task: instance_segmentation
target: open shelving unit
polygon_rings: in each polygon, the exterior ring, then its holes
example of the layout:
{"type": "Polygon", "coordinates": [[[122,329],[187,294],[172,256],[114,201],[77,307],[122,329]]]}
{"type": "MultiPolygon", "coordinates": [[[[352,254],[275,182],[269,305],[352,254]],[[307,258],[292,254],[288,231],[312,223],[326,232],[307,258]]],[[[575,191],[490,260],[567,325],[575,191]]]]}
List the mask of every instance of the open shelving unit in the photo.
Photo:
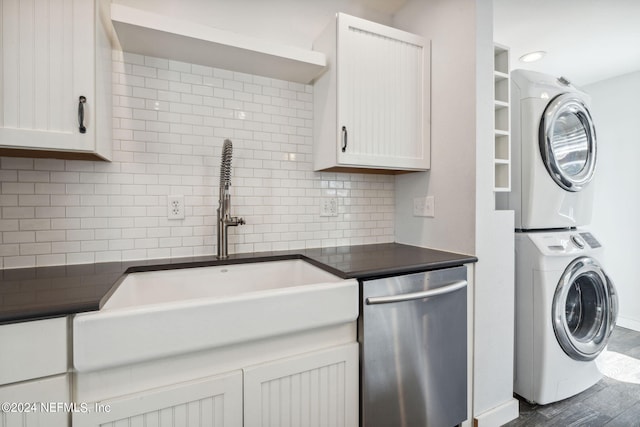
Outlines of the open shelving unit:
{"type": "Polygon", "coordinates": [[[511,137],[510,132],[510,86],[509,63],[509,48],[498,44],[494,44],[494,160],[494,192],[507,192],[511,190],[511,154],[510,141],[511,137]]]}
{"type": "Polygon", "coordinates": [[[323,53],[292,46],[284,45],[257,38],[170,17],[118,4],[111,3],[111,18],[120,44],[123,51],[223,69],[306,84],[311,83],[326,68],[326,58],[323,53]]]}

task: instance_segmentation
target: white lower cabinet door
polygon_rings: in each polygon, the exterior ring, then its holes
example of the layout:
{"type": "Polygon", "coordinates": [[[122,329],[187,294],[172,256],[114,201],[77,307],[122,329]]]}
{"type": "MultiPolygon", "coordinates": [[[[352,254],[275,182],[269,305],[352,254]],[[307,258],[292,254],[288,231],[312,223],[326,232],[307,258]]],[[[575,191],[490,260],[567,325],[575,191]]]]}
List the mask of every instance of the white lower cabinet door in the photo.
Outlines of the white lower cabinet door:
{"type": "Polygon", "coordinates": [[[69,402],[70,395],[68,375],[64,374],[56,376],[17,383],[0,387],[0,427],[69,427],[69,414],[72,408],[69,402]]]}
{"type": "Polygon", "coordinates": [[[244,427],[305,427],[309,426],[346,427],[354,427],[358,425],[358,343],[344,345],[258,365],[244,369],[244,427]]]}
{"type": "Polygon", "coordinates": [[[242,370],[237,370],[226,374],[155,389],[118,398],[89,404],[90,413],[73,413],[73,427],[139,427],[159,426],[166,427],[242,427],[242,370]]]}

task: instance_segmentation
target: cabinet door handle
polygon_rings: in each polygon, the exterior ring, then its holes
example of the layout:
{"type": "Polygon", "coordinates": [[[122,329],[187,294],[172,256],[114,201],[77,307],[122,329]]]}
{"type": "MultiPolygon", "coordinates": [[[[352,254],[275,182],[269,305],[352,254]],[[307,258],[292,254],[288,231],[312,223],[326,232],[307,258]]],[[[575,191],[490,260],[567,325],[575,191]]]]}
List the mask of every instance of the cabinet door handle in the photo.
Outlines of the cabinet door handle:
{"type": "Polygon", "coordinates": [[[347,135],[347,130],[346,126],[342,126],[342,149],[341,147],[342,152],[346,152],[348,133],[347,135]]]}
{"type": "Polygon", "coordinates": [[[84,134],[85,132],[86,134],[86,128],[84,125],[84,105],[86,102],[86,97],[84,96],[80,96],[79,99],[78,112],[79,132],[84,134]]]}

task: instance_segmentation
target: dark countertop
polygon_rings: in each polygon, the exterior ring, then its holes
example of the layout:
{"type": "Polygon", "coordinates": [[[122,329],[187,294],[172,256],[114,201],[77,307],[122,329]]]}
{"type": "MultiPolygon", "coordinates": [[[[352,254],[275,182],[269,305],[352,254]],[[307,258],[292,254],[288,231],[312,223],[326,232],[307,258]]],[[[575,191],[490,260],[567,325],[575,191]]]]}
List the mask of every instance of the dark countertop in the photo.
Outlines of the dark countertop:
{"type": "Polygon", "coordinates": [[[231,255],[227,260],[217,260],[214,256],[74,265],[0,270],[0,324],[54,317],[89,311],[98,310],[114,286],[124,274],[133,272],[230,264],[300,258],[343,278],[364,279],[438,269],[476,262],[477,258],[472,256],[394,243],[310,249],[293,251],[264,252],[231,255]]]}

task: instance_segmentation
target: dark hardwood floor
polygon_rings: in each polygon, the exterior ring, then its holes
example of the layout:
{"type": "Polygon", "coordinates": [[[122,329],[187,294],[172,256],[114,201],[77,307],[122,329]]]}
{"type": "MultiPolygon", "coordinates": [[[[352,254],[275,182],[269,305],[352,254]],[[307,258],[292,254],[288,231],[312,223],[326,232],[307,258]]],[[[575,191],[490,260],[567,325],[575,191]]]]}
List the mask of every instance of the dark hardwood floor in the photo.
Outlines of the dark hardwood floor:
{"type": "Polygon", "coordinates": [[[508,423],[504,427],[534,427],[538,426],[577,427],[640,427],[640,333],[617,326],[611,337],[606,353],[601,356],[604,360],[603,367],[604,376],[602,380],[584,392],[562,401],[542,406],[530,404],[520,399],[520,417],[508,423]]]}

